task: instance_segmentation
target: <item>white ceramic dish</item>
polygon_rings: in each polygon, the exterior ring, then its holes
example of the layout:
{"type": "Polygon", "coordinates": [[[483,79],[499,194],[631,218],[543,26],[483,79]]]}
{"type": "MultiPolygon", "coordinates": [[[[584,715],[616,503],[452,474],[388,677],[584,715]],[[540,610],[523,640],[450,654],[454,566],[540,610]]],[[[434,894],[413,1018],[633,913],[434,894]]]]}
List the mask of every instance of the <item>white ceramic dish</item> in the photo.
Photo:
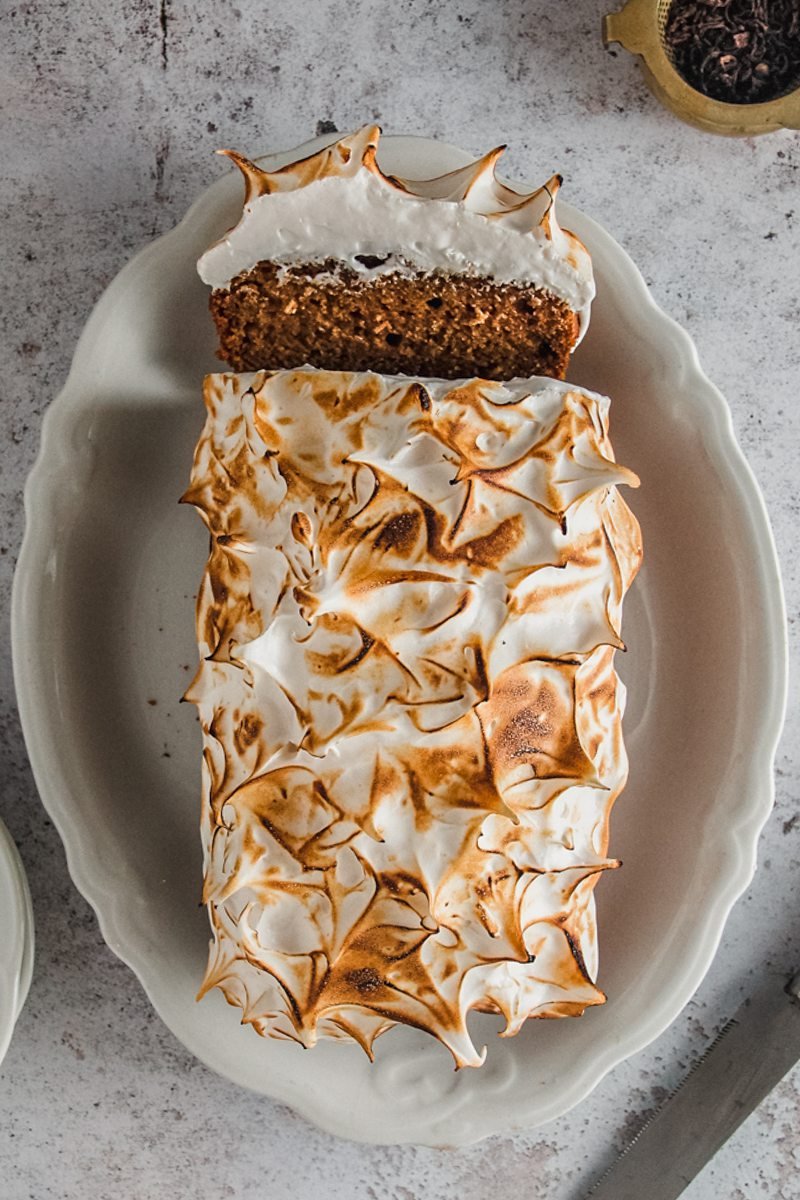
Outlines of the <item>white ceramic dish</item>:
{"type": "Polygon", "coordinates": [[[33,964],[34,934],[32,906],[25,870],[14,842],[4,824],[0,821],[0,912],[2,916],[2,938],[0,942],[0,1064],[3,1059],[10,1043],[14,1028],[23,1006],[30,986],[33,964]]]}
{"type": "MultiPolygon", "coordinates": [[[[674,1019],[698,985],[712,959],[729,909],[752,877],[758,833],[772,806],[772,757],[782,718],[785,689],[784,615],[774,546],[759,491],[734,439],[727,405],[700,370],[690,338],[655,306],[635,266],[606,232],[565,204],[559,211],[593,253],[600,290],[589,333],[574,360],[572,377],[613,396],[612,431],[619,458],[640,473],[644,486],[631,498],[645,534],[646,566],[628,601],[625,634],[631,652],[620,666],[630,690],[626,733],[633,770],[612,822],[612,849],[626,864],[598,889],[602,983],[610,1002],[575,1021],[531,1022],[515,1040],[496,1039],[497,1019],[475,1016],[475,1037],[490,1044],[486,1067],[454,1073],[447,1051],[416,1030],[393,1030],[379,1041],[373,1067],[354,1045],[323,1044],[311,1052],[255,1036],[217,994],[195,1004],[208,944],[205,912],[199,907],[201,854],[198,835],[200,738],[193,708],[177,703],[196,660],[192,609],[207,547],[197,515],[175,503],[186,485],[194,444],[204,419],[199,392],[203,373],[216,367],[206,291],[195,275],[195,259],[237,217],[241,184],[232,171],[201,196],[179,227],[137,256],[109,287],[85,328],[66,387],[47,414],[41,452],[26,489],[27,530],[15,584],[13,626],[16,681],[28,748],[42,797],[65,842],[72,876],[96,910],[107,942],[137,973],[162,1018],[192,1052],[230,1079],[288,1103],[328,1131],[365,1141],[453,1145],[543,1122],[573,1106],[618,1062],[652,1040],[674,1019]]],[[[468,160],[462,151],[423,139],[385,138],[380,147],[384,167],[411,177],[448,170],[468,160]]]]}

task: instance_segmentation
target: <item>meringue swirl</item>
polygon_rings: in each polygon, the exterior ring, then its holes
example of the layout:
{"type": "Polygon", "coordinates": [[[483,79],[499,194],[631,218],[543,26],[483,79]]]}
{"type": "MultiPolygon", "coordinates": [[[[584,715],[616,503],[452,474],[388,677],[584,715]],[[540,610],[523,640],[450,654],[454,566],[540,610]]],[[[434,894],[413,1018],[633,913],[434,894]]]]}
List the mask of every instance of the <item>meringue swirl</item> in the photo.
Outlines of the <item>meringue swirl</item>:
{"type": "Polygon", "coordinates": [[[605,1000],[598,986],[593,890],[601,872],[619,865],[608,856],[608,816],[628,773],[620,725],[625,692],[614,671],[623,597],[642,561],[639,526],[616,489],[637,477],[613,460],[604,398],[549,379],[461,382],[304,370],[207,377],[207,417],[185,499],[199,509],[212,538],[196,614],[202,663],[186,697],[197,704],[204,736],[203,787],[204,896],[214,937],[203,991],[217,985],[257,1031],[312,1046],[319,1037],[353,1037],[371,1056],[374,1039],[397,1021],[429,1031],[449,1049],[458,1067],[483,1062],[466,1029],[470,1010],[502,1012],[510,1036],[531,1016],[570,1016],[605,1000]]]}
{"type": "Polygon", "coordinates": [[[396,271],[439,272],[487,277],[498,283],[528,283],[548,291],[565,301],[578,318],[579,340],[586,330],[595,289],[590,254],[574,234],[561,228],[556,217],[556,197],[562,181],[557,174],[531,193],[519,193],[496,179],[496,167],[505,147],[501,145],[467,166],[430,180],[410,180],[383,173],[377,162],[380,127],[367,126],[313,155],[269,172],[234,151],[222,151],[240,168],[245,180],[245,206],[239,223],[200,257],[198,268],[201,278],[214,289],[227,288],[236,276],[267,260],[288,265],[306,262],[340,261],[357,274],[369,277],[396,271]]]}

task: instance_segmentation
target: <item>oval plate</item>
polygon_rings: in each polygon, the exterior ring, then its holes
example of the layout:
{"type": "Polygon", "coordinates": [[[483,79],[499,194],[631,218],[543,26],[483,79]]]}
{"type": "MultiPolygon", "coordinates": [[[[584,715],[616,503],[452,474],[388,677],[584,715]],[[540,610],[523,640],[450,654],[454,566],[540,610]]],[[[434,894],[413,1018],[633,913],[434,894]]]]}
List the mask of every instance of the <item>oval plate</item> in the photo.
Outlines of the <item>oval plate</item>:
{"type": "MultiPolygon", "coordinates": [[[[42,800],[64,839],[73,880],[95,909],[107,943],[137,974],[163,1020],[192,1053],[232,1080],[291,1105],[326,1130],[360,1141],[457,1145],[550,1120],[580,1101],[614,1065],[655,1038],[680,1012],[709,967],[730,908],[753,876],[757,837],[772,805],[772,757],[782,721],[786,666],[783,606],[774,546],[760,493],[735,441],[726,403],[701,372],[691,339],[654,304],[633,262],[599,226],[564,203],[561,220],[584,240],[593,255],[599,290],[589,331],[573,360],[571,378],[612,396],[612,432],[619,459],[640,474],[643,488],[632,499],[646,539],[645,567],[628,600],[621,671],[629,689],[627,741],[633,769],[612,823],[612,850],[626,865],[598,888],[602,985],[610,1001],[577,1020],[530,1022],[514,1040],[497,1039],[498,1018],[474,1016],[474,1035],[490,1046],[486,1067],[455,1073],[448,1052],[427,1036],[403,1027],[379,1039],[373,1066],[355,1045],[322,1044],[309,1053],[243,1029],[218,992],[196,1004],[209,935],[200,902],[199,781],[201,742],[193,708],[177,703],[196,664],[193,603],[208,547],[200,521],[176,500],[186,486],[195,442],[203,423],[201,376],[217,367],[206,290],[194,272],[198,255],[238,218],[242,185],[232,172],[205,192],[176,229],[140,253],[110,285],[85,327],[65,389],[47,412],[39,457],[26,488],[27,527],[15,581],[13,612],[14,668],[26,741],[42,800]]],[[[464,151],[425,139],[395,137],[380,142],[383,168],[412,178],[448,171],[471,159],[464,151]]],[[[291,160],[294,152],[271,157],[272,166],[291,160]]]]}

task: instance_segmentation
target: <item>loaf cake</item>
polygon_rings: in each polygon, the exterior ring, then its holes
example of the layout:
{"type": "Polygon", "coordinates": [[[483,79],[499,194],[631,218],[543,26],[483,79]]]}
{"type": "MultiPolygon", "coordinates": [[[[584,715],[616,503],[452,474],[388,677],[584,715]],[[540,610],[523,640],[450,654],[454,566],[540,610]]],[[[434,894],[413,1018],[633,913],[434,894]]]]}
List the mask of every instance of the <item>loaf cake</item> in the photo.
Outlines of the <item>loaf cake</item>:
{"type": "Polygon", "coordinates": [[[245,200],[241,220],[198,261],[201,278],[212,287],[211,309],[218,333],[220,358],[236,371],[298,367],[307,364],[331,370],[367,371],[453,378],[477,376],[495,380],[541,375],[563,378],[574,346],[586,330],[594,287],[590,256],[576,236],[559,227],[555,212],[558,175],[532,193],[519,193],[499,181],[494,173],[503,146],[463,168],[430,180],[414,181],[383,173],[377,162],[380,128],[370,125],[316,153],[275,170],[265,170],[236,153],[225,151],[244,174],[245,200]]]}
{"type": "Polygon", "coordinates": [[[185,500],[197,507],[211,534],[211,550],[196,610],[202,664],[186,696],[198,706],[204,738],[203,798],[204,893],[214,937],[203,991],[217,986],[258,1032],[312,1046],[318,1038],[352,1038],[371,1056],[374,1038],[399,1022],[430,1032],[448,1048],[459,1067],[483,1062],[466,1025],[470,1010],[501,1013],[510,1036],[530,1017],[566,1017],[601,1003],[593,890],[602,872],[619,865],[608,854],[608,817],[628,771],[620,726],[625,690],[615,674],[622,601],[642,559],[638,525],[616,489],[639,481],[615,460],[608,436],[606,398],[544,377],[503,383],[303,369],[209,376],[205,388],[207,415],[185,500]]]}

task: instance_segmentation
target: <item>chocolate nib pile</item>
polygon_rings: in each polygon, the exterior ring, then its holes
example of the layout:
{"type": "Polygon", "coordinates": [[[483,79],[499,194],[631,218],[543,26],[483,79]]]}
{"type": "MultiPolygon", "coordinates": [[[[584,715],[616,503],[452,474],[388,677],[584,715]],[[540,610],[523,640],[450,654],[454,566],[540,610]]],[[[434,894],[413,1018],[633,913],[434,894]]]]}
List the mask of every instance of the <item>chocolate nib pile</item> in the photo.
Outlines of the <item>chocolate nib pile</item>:
{"type": "Polygon", "coordinates": [[[691,86],[712,99],[730,103],[748,104],[773,100],[800,85],[800,0],[674,0],[669,10],[664,30],[665,45],[677,70],[691,86]]]}

